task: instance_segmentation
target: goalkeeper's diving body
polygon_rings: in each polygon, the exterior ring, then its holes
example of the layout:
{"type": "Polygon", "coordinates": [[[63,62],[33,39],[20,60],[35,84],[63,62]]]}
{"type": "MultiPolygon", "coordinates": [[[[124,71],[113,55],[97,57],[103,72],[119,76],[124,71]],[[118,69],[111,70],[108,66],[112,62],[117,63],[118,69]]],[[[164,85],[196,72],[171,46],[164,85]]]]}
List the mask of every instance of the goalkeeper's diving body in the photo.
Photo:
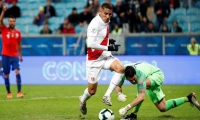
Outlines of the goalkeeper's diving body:
{"type": "Polygon", "coordinates": [[[147,94],[151,100],[155,105],[161,112],[165,112],[171,109],[179,106],[183,104],[183,103],[190,102],[191,106],[196,106],[200,111],[200,106],[198,101],[194,92],[190,93],[188,96],[184,97],[177,98],[175,99],[165,100],[165,96],[161,88],[161,86],[164,80],[164,73],[158,68],[148,63],[144,63],[142,62],[140,63],[125,64],[125,71],[120,83],[116,88],[116,92],[118,93],[118,100],[124,102],[122,101],[126,101],[126,97],[127,96],[122,93],[122,86],[124,82],[124,80],[128,80],[130,83],[138,85],[137,86],[138,92],[137,96],[131,103],[124,107],[119,110],[119,114],[122,116],[125,116],[125,117],[125,119],[133,118],[131,119],[133,120],[137,118],[137,111],[138,113],[140,107],[145,99],[145,93],[147,93],[147,94]],[[134,108],[133,112],[130,114],[126,116],[126,113],[133,108],[134,108]]]}

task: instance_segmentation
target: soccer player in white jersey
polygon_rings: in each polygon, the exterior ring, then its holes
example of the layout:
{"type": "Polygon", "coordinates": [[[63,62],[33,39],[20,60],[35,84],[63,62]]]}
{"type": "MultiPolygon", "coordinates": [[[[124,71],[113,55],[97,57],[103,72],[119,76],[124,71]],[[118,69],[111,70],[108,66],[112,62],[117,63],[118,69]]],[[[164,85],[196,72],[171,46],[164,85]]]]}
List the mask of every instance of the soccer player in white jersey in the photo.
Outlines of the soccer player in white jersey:
{"type": "Polygon", "coordinates": [[[124,72],[124,68],[121,62],[116,58],[112,56],[111,51],[118,51],[118,47],[121,45],[115,45],[115,40],[107,38],[109,37],[109,25],[110,19],[112,15],[113,9],[111,4],[106,2],[101,5],[99,12],[97,16],[93,18],[89,25],[87,29],[87,38],[88,42],[87,51],[87,57],[86,64],[87,72],[88,86],[85,90],[82,96],[79,97],[80,103],[80,110],[84,115],[87,114],[86,102],[91,96],[95,94],[97,89],[98,81],[100,78],[100,73],[102,69],[108,70],[115,71],[115,73],[111,80],[110,84],[104,96],[103,97],[102,102],[110,106],[112,105],[110,97],[110,95],[115,88],[119,83],[124,72]]]}

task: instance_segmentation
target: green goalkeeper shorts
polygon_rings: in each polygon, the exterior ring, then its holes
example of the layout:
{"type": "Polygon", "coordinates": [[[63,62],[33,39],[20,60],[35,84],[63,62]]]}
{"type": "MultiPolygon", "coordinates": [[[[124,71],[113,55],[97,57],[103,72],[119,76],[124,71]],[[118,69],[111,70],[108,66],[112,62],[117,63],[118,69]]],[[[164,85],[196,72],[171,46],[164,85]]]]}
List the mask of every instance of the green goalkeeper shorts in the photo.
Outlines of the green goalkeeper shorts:
{"type": "Polygon", "coordinates": [[[148,90],[147,88],[147,92],[146,90],[147,94],[153,103],[157,103],[158,102],[163,98],[164,98],[165,94],[163,92],[161,88],[161,86],[164,80],[164,75],[162,71],[158,71],[158,72],[151,74],[153,75],[148,76],[148,78],[151,82],[151,86],[152,85],[148,90]]]}

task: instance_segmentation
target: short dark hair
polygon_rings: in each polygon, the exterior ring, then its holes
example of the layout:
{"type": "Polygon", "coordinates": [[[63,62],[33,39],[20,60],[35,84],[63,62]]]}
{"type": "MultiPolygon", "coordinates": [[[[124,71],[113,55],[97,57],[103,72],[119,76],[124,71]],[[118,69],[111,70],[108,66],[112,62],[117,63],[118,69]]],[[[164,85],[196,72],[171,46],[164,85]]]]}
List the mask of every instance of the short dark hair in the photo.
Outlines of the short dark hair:
{"type": "Polygon", "coordinates": [[[153,22],[149,21],[148,24],[153,24],[154,26],[153,22]]]}
{"type": "Polygon", "coordinates": [[[113,6],[109,3],[108,2],[104,2],[101,6],[102,9],[106,8],[112,10],[113,10],[113,6]]]}
{"type": "Polygon", "coordinates": [[[85,6],[84,9],[87,9],[88,7],[89,6],[85,6]]]}
{"type": "Polygon", "coordinates": [[[64,20],[68,20],[68,17],[65,17],[64,20]]]}
{"type": "Polygon", "coordinates": [[[127,66],[125,69],[125,75],[126,79],[128,77],[133,77],[136,73],[135,69],[133,69],[135,68],[131,66],[127,66]]]}
{"type": "Polygon", "coordinates": [[[178,22],[177,21],[172,21],[174,22],[172,24],[176,23],[178,26],[178,22]]]}
{"type": "Polygon", "coordinates": [[[16,19],[16,17],[12,15],[10,15],[9,18],[16,19]]]}
{"type": "Polygon", "coordinates": [[[72,8],[73,11],[78,9],[75,7],[72,8]]]}

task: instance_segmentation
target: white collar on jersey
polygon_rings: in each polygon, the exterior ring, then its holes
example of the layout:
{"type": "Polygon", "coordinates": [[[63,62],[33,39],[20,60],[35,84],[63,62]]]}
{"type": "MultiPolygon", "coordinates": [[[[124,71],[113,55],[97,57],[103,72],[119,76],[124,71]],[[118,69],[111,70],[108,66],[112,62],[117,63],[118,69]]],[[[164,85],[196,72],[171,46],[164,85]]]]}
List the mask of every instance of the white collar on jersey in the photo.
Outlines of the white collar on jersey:
{"type": "Polygon", "coordinates": [[[100,23],[105,26],[109,24],[110,22],[110,21],[107,23],[105,23],[102,19],[98,13],[97,16],[97,17],[100,23]]]}

